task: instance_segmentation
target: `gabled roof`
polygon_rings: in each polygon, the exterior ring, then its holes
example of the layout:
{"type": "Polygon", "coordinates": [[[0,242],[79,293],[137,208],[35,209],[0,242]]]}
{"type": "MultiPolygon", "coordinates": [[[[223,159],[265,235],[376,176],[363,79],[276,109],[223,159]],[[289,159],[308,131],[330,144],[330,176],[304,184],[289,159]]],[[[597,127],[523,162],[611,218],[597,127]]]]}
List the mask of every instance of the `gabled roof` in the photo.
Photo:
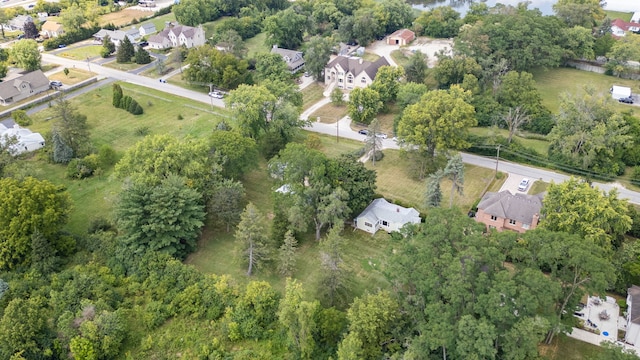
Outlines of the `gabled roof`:
{"type": "Polygon", "coordinates": [[[630,321],[636,324],[640,324],[640,287],[636,286],[637,285],[632,285],[632,287],[628,289],[628,293],[631,298],[631,306],[629,310],[630,317],[630,321]]]}
{"type": "Polygon", "coordinates": [[[542,204],[544,193],[533,195],[522,194],[518,193],[514,195],[507,190],[499,192],[487,192],[482,198],[478,205],[478,209],[483,211],[487,214],[502,218],[515,220],[525,224],[531,224],[534,215],[539,215],[542,204]]]}
{"type": "Polygon", "coordinates": [[[380,67],[390,65],[385,57],[381,57],[374,62],[365,61],[360,58],[356,57],[337,56],[336,58],[331,61],[327,64],[327,68],[332,68],[336,66],[336,65],[340,65],[345,71],[350,72],[355,76],[357,76],[363,72],[364,72],[372,79],[374,79],[377,72],[380,67]]]}
{"type": "Polygon", "coordinates": [[[393,37],[399,37],[404,39],[408,42],[414,39],[415,39],[415,33],[412,31],[408,29],[400,29],[388,36],[393,37]]]}
{"type": "Polygon", "coordinates": [[[367,207],[357,218],[366,218],[376,222],[379,220],[383,220],[399,224],[403,224],[411,222],[417,218],[419,219],[419,212],[413,208],[405,208],[401,206],[390,203],[383,198],[378,198],[371,202],[367,207]]]}
{"type": "Polygon", "coordinates": [[[638,31],[639,28],[640,30],[640,25],[639,23],[631,22],[626,22],[623,20],[618,18],[618,19],[613,20],[611,23],[612,26],[615,26],[625,31],[638,31]]]}
{"type": "Polygon", "coordinates": [[[141,26],[141,28],[145,30],[146,33],[155,32],[156,30],[156,28],[154,24],[152,23],[146,23],[141,26]]]}
{"type": "Polygon", "coordinates": [[[29,83],[32,89],[41,87],[46,85],[47,86],[50,84],[48,79],[41,70],[37,70],[32,72],[28,73],[17,78],[0,83],[0,98],[4,99],[8,99],[21,93],[18,87],[24,82],[29,83]]]}
{"type": "Polygon", "coordinates": [[[63,28],[62,24],[58,23],[54,21],[46,21],[42,26],[42,31],[47,31],[60,32],[63,28]]]}

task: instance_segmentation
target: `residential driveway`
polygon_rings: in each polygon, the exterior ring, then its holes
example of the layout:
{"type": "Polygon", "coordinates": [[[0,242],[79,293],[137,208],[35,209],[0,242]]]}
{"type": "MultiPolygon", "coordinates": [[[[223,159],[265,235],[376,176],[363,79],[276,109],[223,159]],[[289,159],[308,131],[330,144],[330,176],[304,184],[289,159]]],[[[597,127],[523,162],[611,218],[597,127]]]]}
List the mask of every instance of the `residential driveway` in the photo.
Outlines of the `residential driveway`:
{"type": "Polygon", "coordinates": [[[528,191],[536,180],[524,175],[512,173],[507,173],[507,178],[500,189],[500,191],[509,190],[512,194],[521,193],[527,193],[528,191]],[[520,182],[523,178],[529,178],[530,182],[529,186],[525,192],[518,191],[518,187],[520,182]]]}
{"type": "Polygon", "coordinates": [[[411,55],[412,52],[419,51],[427,55],[429,67],[434,67],[437,62],[436,54],[441,51],[449,55],[453,46],[453,41],[449,39],[433,39],[425,37],[419,37],[408,46],[404,47],[400,47],[399,45],[387,45],[385,40],[376,41],[368,46],[367,50],[380,56],[384,56],[392,66],[398,66],[391,57],[391,53],[395,50],[400,50],[407,55],[411,55]]]}

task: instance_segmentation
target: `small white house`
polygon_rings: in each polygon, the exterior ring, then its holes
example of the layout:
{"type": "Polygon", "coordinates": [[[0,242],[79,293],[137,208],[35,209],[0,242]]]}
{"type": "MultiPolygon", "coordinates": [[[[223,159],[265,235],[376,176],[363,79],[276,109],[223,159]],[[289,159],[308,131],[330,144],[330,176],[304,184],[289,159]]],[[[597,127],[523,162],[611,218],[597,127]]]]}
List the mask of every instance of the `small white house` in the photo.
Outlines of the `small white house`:
{"type": "Polygon", "coordinates": [[[389,233],[395,231],[399,231],[405,224],[410,223],[417,224],[421,223],[421,219],[417,210],[413,208],[405,208],[401,206],[390,203],[383,198],[379,198],[371,202],[367,207],[354,221],[354,226],[358,229],[374,234],[377,230],[382,229],[389,233]]]}
{"type": "Polygon", "coordinates": [[[610,91],[613,99],[617,100],[625,98],[630,98],[631,96],[631,88],[627,87],[613,85],[610,91]]]}
{"type": "Polygon", "coordinates": [[[13,154],[17,155],[22,153],[34,151],[44,147],[45,141],[41,134],[31,132],[29,129],[23,128],[16,124],[10,127],[8,127],[0,123],[0,143],[6,142],[8,138],[14,137],[17,139],[17,143],[10,147],[13,154]]]}
{"type": "Polygon", "coordinates": [[[628,290],[628,295],[626,300],[627,304],[626,327],[625,342],[634,345],[640,345],[640,287],[633,285],[628,290]]]}

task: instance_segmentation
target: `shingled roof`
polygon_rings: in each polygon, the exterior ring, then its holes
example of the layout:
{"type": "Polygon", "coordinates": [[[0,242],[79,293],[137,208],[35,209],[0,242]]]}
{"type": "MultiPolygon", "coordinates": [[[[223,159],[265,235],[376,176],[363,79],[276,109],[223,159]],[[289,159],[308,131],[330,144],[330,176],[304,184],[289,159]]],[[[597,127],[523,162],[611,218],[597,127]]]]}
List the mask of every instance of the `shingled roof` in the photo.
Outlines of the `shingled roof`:
{"type": "Polygon", "coordinates": [[[383,219],[391,222],[404,224],[410,222],[415,222],[419,217],[419,212],[413,208],[407,208],[394,204],[390,203],[383,198],[378,198],[371,202],[363,212],[357,217],[366,217],[373,221],[377,221],[383,219]]]}
{"type": "Polygon", "coordinates": [[[640,287],[632,284],[632,287],[628,289],[628,293],[631,297],[631,308],[629,309],[630,315],[630,321],[636,324],[640,324],[640,287]]]}
{"type": "Polygon", "coordinates": [[[363,71],[370,77],[368,78],[374,79],[377,72],[380,67],[390,65],[385,57],[380,57],[377,61],[373,62],[366,61],[361,58],[355,57],[338,56],[327,64],[327,68],[332,68],[339,64],[346,72],[351,72],[354,76],[358,76],[363,71]]]}
{"type": "Polygon", "coordinates": [[[502,218],[515,220],[525,224],[531,224],[534,216],[540,213],[544,193],[533,195],[522,194],[518,193],[514,195],[507,190],[496,193],[494,192],[487,192],[482,198],[478,205],[478,209],[482,209],[487,214],[502,218]]]}
{"type": "Polygon", "coordinates": [[[20,89],[20,85],[24,82],[28,83],[31,89],[36,89],[44,86],[50,84],[48,79],[41,70],[37,70],[28,73],[17,78],[5,81],[0,84],[0,98],[5,99],[9,99],[21,93],[20,89]]]}

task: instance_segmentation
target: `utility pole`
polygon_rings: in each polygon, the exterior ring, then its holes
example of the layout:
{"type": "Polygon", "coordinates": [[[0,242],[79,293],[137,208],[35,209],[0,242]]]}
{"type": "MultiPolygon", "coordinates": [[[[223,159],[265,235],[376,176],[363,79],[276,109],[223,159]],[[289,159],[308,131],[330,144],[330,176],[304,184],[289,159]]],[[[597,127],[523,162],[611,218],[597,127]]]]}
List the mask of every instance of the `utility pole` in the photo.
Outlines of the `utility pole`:
{"type": "Polygon", "coordinates": [[[499,159],[500,148],[501,146],[500,143],[497,147],[496,164],[495,173],[497,176],[498,171],[499,159]]]}
{"type": "Polygon", "coordinates": [[[337,119],[336,124],[336,142],[339,143],[339,120],[340,119],[336,118],[337,119]]]}

